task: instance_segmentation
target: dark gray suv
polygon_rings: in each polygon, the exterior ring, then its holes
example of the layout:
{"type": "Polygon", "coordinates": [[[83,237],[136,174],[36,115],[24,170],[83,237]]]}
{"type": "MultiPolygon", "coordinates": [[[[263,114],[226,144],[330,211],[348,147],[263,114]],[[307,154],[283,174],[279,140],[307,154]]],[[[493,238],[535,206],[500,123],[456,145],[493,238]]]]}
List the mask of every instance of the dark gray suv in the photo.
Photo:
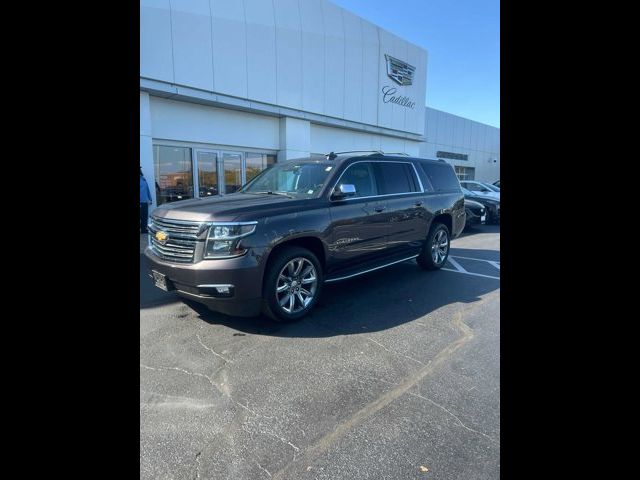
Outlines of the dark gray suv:
{"type": "Polygon", "coordinates": [[[378,153],[367,155],[338,155],[331,153],[324,159],[304,159],[282,162],[268,168],[234,194],[186,200],[162,205],[151,214],[149,224],[149,246],[144,250],[151,275],[159,289],[176,290],[179,295],[202,303],[214,310],[231,315],[254,316],[262,312],[278,321],[296,321],[311,311],[319,298],[324,284],[340,281],[414,258],[423,269],[440,269],[447,260],[451,239],[459,235],[465,224],[464,197],[453,168],[445,162],[378,153]]]}

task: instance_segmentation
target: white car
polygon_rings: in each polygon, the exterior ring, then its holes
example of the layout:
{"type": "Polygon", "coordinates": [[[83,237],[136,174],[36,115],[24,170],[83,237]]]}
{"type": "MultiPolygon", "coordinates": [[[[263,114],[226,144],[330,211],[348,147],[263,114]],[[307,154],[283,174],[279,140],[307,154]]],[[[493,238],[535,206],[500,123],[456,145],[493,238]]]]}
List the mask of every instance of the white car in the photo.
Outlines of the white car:
{"type": "Polygon", "coordinates": [[[475,194],[492,198],[500,199],[500,189],[497,187],[483,182],[467,180],[463,180],[465,181],[460,181],[460,185],[475,194]]]}

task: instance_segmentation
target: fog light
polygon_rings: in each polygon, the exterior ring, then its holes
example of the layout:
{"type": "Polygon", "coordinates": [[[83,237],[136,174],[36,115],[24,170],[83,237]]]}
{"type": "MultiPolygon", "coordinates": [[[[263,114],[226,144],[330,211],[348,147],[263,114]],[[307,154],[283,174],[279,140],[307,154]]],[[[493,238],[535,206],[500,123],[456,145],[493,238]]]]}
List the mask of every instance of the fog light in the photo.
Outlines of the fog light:
{"type": "Polygon", "coordinates": [[[222,285],[208,284],[206,285],[197,285],[200,294],[208,297],[219,298],[230,298],[234,296],[234,285],[222,285]]]}

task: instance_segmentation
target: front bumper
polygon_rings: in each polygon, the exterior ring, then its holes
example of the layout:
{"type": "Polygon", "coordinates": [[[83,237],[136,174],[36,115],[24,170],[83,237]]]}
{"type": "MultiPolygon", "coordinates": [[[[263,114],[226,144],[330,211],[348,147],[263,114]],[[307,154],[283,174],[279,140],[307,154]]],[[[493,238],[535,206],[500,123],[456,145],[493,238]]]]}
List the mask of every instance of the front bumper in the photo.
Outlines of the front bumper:
{"type": "Polygon", "coordinates": [[[469,214],[469,212],[467,212],[466,223],[468,225],[474,225],[485,224],[486,220],[486,214],[481,215],[483,216],[473,214],[469,214]]]}
{"type": "Polygon", "coordinates": [[[195,263],[175,263],[164,260],[155,255],[148,246],[145,250],[146,264],[150,277],[153,270],[165,275],[169,289],[174,290],[181,296],[203,304],[215,311],[234,316],[255,316],[260,315],[262,291],[262,281],[264,270],[264,251],[257,249],[252,249],[243,256],[229,259],[202,260],[195,263]],[[221,296],[214,286],[230,286],[231,296],[225,297],[221,296]]]}

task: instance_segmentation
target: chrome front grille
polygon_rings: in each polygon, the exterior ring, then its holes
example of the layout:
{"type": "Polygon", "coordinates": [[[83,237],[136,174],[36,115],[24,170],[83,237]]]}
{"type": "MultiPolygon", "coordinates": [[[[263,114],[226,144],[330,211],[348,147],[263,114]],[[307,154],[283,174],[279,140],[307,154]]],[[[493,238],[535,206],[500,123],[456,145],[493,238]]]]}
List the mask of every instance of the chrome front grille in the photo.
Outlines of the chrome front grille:
{"type": "Polygon", "coordinates": [[[200,222],[196,222],[172,220],[152,217],[149,227],[149,232],[150,246],[153,252],[162,259],[174,262],[187,263],[193,263],[198,236],[207,228],[207,224],[200,222]],[[166,240],[160,242],[156,237],[156,233],[160,231],[166,234],[166,240]]]}

